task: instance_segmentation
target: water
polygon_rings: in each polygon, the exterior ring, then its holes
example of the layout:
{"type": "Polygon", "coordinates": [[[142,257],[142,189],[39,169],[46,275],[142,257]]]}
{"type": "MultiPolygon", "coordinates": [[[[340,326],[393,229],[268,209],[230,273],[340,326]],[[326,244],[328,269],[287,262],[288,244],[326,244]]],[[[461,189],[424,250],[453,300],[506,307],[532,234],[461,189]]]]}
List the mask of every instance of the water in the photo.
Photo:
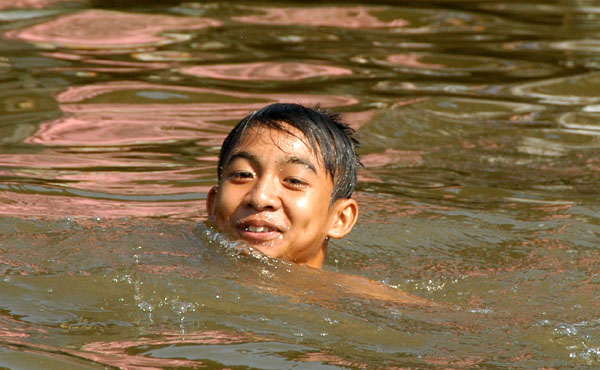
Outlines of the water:
{"type": "Polygon", "coordinates": [[[593,1],[442,1],[349,3],[345,2],[146,2],[25,0],[0,3],[0,367],[13,369],[180,368],[341,369],[597,368],[600,364],[600,254],[600,201],[597,186],[600,179],[600,7],[593,1]],[[206,192],[215,184],[216,155],[223,137],[242,116],[269,103],[282,101],[321,105],[342,113],[358,131],[364,165],[356,198],[362,207],[359,225],[348,238],[332,243],[323,273],[239,252],[204,229],[206,192]],[[380,300],[348,290],[337,279],[350,275],[361,276],[435,302],[435,307],[380,300]]]}

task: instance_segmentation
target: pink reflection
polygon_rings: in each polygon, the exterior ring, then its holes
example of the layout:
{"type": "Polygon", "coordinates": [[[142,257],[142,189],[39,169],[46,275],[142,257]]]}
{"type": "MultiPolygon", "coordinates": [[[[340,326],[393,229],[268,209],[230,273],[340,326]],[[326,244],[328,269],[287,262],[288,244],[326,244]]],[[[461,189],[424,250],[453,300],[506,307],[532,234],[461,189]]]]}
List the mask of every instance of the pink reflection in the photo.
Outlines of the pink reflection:
{"type": "Polygon", "coordinates": [[[118,61],[114,60],[109,60],[89,58],[64,58],[64,53],[44,53],[44,55],[52,57],[58,57],[59,59],[78,60],[88,64],[95,64],[99,67],[86,66],[88,67],[56,67],[44,69],[49,72],[55,71],[59,72],[66,71],[78,71],[101,72],[108,72],[127,73],[143,71],[147,70],[164,69],[173,67],[173,65],[168,63],[162,63],[154,62],[150,63],[118,61]]]}
{"type": "Polygon", "coordinates": [[[252,342],[260,342],[261,340],[254,336],[238,334],[231,334],[219,331],[207,331],[198,333],[183,335],[185,334],[163,333],[160,339],[142,337],[134,341],[106,342],[95,342],[84,345],[82,349],[86,351],[109,353],[118,353],[133,347],[145,346],[149,347],[187,344],[204,345],[224,345],[245,343],[252,342]]]}
{"type": "MultiPolygon", "coordinates": [[[[137,217],[168,217],[172,219],[179,219],[193,221],[198,221],[206,218],[205,205],[205,200],[159,201],[154,200],[142,201],[132,201],[88,198],[79,196],[66,192],[62,195],[55,195],[35,193],[23,193],[7,191],[0,191],[0,216],[13,217],[17,216],[22,217],[40,217],[63,218],[67,216],[89,218],[93,217],[112,218],[137,217]]],[[[109,180],[103,183],[106,187],[110,186],[109,180]]],[[[208,188],[202,192],[208,192],[208,188]]],[[[29,266],[35,269],[37,266],[29,266]]]]}
{"type": "Polygon", "coordinates": [[[30,336],[31,335],[25,333],[19,332],[15,332],[14,329],[10,328],[4,328],[0,327],[0,337],[5,338],[25,338],[30,336]]]}
{"type": "Polygon", "coordinates": [[[9,266],[12,274],[16,274],[24,276],[29,275],[29,270],[37,274],[40,273],[48,273],[48,270],[36,265],[28,263],[24,261],[20,261],[16,262],[17,261],[8,260],[0,256],[0,265],[9,266]]]}
{"type": "MultiPolygon", "coordinates": [[[[49,273],[49,270],[40,266],[27,262],[29,261],[23,260],[7,259],[0,253],[0,264],[11,269],[10,273],[16,275],[26,276],[33,272],[35,274],[49,273]]],[[[11,214],[6,216],[12,216],[11,214]]]]}
{"type": "MultiPolygon", "coordinates": [[[[90,352],[84,345],[84,350],[78,350],[67,347],[62,348],[53,346],[35,343],[31,343],[18,339],[11,339],[11,341],[6,343],[9,346],[14,346],[17,351],[29,353],[46,358],[54,359],[67,369],[71,363],[77,368],[84,368],[81,359],[85,359],[91,361],[97,365],[100,364],[126,370],[160,370],[166,368],[187,368],[192,369],[206,367],[199,361],[155,358],[126,353],[125,350],[102,351],[102,347],[96,352],[90,352]]],[[[162,341],[158,340],[151,341],[146,342],[154,342],[160,345],[162,341]]],[[[90,348],[94,349],[94,343],[92,343],[90,348]]],[[[143,345],[143,340],[137,345],[143,345]]],[[[128,342],[113,342],[115,344],[128,342]]],[[[134,344],[137,342],[129,342],[134,344]]]]}
{"type": "MultiPolygon", "coordinates": [[[[238,98],[241,100],[248,100],[252,99],[257,102],[240,104],[234,103],[212,103],[209,107],[219,108],[224,112],[237,109],[239,107],[247,108],[252,107],[261,107],[266,104],[278,102],[293,102],[310,106],[319,103],[323,106],[330,107],[336,107],[352,105],[358,103],[357,99],[350,97],[338,95],[314,95],[292,94],[264,94],[233,92],[232,91],[193,87],[172,85],[160,85],[134,81],[117,81],[113,82],[103,83],[84,86],[70,87],[56,97],[60,103],[71,103],[80,102],[103,94],[128,90],[149,90],[183,92],[193,94],[204,94],[219,95],[225,98],[238,98]]],[[[141,111],[145,107],[142,104],[141,111]]]]}
{"type": "Polygon", "coordinates": [[[220,26],[220,22],[211,19],[192,17],[180,17],[163,15],[139,14],[102,10],[88,10],[78,13],[65,15],[43,23],[20,30],[10,31],[5,34],[6,37],[22,40],[43,45],[81,49],[98,49],[135,48],[164,45],[187,40],[188,36],[180,35],[174,35],[166,36],[165,31],[188,31],[220,26]]]}
{"type": "Polygon", "coordinates": [[[42,9],[54,4],[67,2],[67,0],[0,0],[0,9],[18,9],[27,8],[42,9]]]}
{"type": "Polygon", "coordinates": [[[357,130],[372,120],[375,115],[380,111],[376,110],[368,110],[366,111],[356,112],[352,112],[344,113],[343,116],[344,121],[352,127],[353,129],[357,130]]]}
{"type": "Polygon", "coordinates": [[[456,356],[451,356],[447,357],[437,356],[423,356],[424,361],[430,364],[438,366],[442,366],[442,368],[450,369],[452,368],[456,369],[461,368],[475,368],[480,366],[477,366],[488,359],[482,356],[477,356],[460,355],[456,356]]]}
{"type": "MultiPolygon", "coordinates": [[[[174,167],[167,157],[163,163],[155,154],[153,161],[135,159],[104,153],[80,155],[72,155],[45,153],[38,154],[0,154],[0,166],[10,168],[10,170],[0,171],[0,175],[29,179],[50,178],[65,185],[54,186],[42,191],[48,196],[54,195],[81,196],[79,190],[87,192],[95,192],[98,197],[110,198],[112,194],[117,193],[121,196],[130,197],[130,202],[135,202],[137,196],[147,197],[152,196],[160,198],[171,195],[201,193],[207,193],[210,187],[206,185],[196,185],[200,179],[207,176],[197,172],[206,169],[199,164],[192,167],[174,167]],[[95,171],[85,170],[85,168],[110,168],[115,170],[95,171]],[[143,172],[130,170],[135,167],[144,169],[143,172]],[[186,184],[184,189],[180,184],[186,184]],[[167,178],[169,183],[164,183],[167,178]]],[[[40,214],[35,211],[11,202],[8,213],[21,214],[40,214]]],[[[163,203],[156,199],[156,206],[160,208],[163,203]]],[[[27,195],[22,194],[14,196],[16,200],[27,195]]],[[[36,202],[34,198],[30,198],[26,203],[36,202]]],[[[11,190],[22,191],[21,187],[16,187],[11,190]]],[[[5,213],[0,209],[0,215],[5,213]]],[[[68,211],[63,215],[70,215],[68,211]]],[[[47,210],[52,211],[53,206],[47,210]]],[[[211,165],[210,170],[215,168],[211,165]]]]}
{"type": "Polygon", "coordinates": [[[410,23],[403,19],[397,19],[390,21],[383,21],[370,13],[376,11],[385,11],[390,9],[381,7],[373,7],[357,6],[355,7],[320,7],[310,8],[296,7],[274,8],[259,8],[265,14],[232,17],[234,20],[246,23],[276,25],[291,25],[322,26],[348,28],[379,28],[404,27],[410,23]]]}
{"type": "MultiPolygon", "coordinates": [[[[305,362],[316,362],[329,364],[333,365],[337,365],[346,368],[354,368],[365,369],[370,368],[368,364],[359,362],[355,362],[348,360],[346,360],[336,355],[323,352],[309,352],[302,355],[298,360],[305,362]]],[[[399,368],[390,368],[380,367],[380,369],[399,370],[399,368]]]]}
{"type": "Polygon", "coordinates": [[[56,97],[61,104],[60,109],[66,114],[62,118],[42,124],[37,132],[24,141],[28,143],[65,146],[114,146],[201,139],[204,145],[219,145],[230,128],[220,122],[237,121],[249,113],[270,103],[281,102],[294,102],[311,106],[319,104],[325,107],[336,107],[356,104],[358,100],[350,97],[327,95],[275,94],[253,94],[212,89],[181,86],[157,85],[139,82],[120,81],[110,83],[90,85],[81,87],[71,87],[56,97]],[[123,97],[116,95],[105,99],[106,94],[117,93],[140,94],[151,94],[174,95],[189,103],[166,103],[160,104],[124,103],[118,102],[123,97]],[[94,98],[103,103],[93,103],[94,98]],[[113,99],[115,103],[104,102],[113,99]]]}
{"type": "Polygon", "coordinates": [[[409,166],[416,166],[424,164],[423,153],[419,151],[398,150],[392,149],[387,149],[382,153],[372,153],[362,156],[362,162],[365,167],[375,167],[384,166],[390,164],[394,164],[408,167],[409,166]]]}
{"type": "Polygon", "coordinates": [[[346,68],[323,65],[301,63],[285,62],[259,62],[255,63],[229,64],[201,66],[197,66],[181,69],[181,73],[197,76],[229,80],[262,80],[285,81],[293,81],[315,77],[324,76],[341,76],[353,74],[352,70],[346,68]]]}
{"type": "Polygon", "coordinates": [[[159,339],[147,338],[143,337],[135,341],[96,342],[84,345],[81,351],[68,351],[73,355],[122,369],[153,369],[176,368],[199,368],[206,367],[199,361],[164,358],[154,358],[137,354],[140,348],[157,348],[169,346],[196,345],[226,345],[252,342],[257,343],[263,340],[250,335],[229,334],[224,332],[214,331],[207,331],[193,334],[162,334],[159,339]]]}
{"type": "Polygon", "coordinates": [[[200,133],[198,129],[213,129],[217,131],[223,131],[223,127],[197,120],[193,122],[179,121],[176,130],[169,130],[170,121],[165,121],[166,116],[156,116],[146,119],[141,117],[129,118],[106,114],[103,118],[101,114],[88,114],[82,113],[75,116],[63,118],[43,124],[35,135],[25,141],[29,143],[74,146],[110,146],[144,144],[155,142],[164,142],[191,139],[198,136],[215,142],[221,139],[222,135],[214,134],[200,133]]]}
{"type": "Polygon", "coordinates": [[[399,65],[409,67],[424,69],[442,69],[446,67],[445,65],[437,63],[427,63],[420,61],[425,56],[414,54],[394,54],[389,56],[385,59],[389,62],[399,65]]]}
{"type": "MultiPolygon", "coordinates": [[[[42,177],[53,177],[60,185],[37,189],[13,188],[0,193],[0,215],[12,216],[89,217],[165,217],[196,220],[205,218],[204,200],[170,200],[181,194],[185,197],[195,193],[208,193],[209,185],[187,185],[182,189],[180,184],[198,184],[200,165],[193,168],[173,165],[167,154],[164,162],[154,153],[150,161],[126,154],[132,145],[189,141],[199,141],[203,147],[219,147],[232,124],[254,110],[275,102],[295,102],[311,106],[319,103],[326,108],[357,104],[357,100],[350,97],[331,95],[272,94],[255,94],[185,86],[158,85],[140,82],[119,81],[69,88],[56,96],[64,115],[58,119],[40,124],[38,131],[23,142],[52,146],[64,146],[79,152],[70,154],[53,152],[49,149],[37,154],[0,154],[0,165],[24,178],[39,178],[39,171],[43,171],[42,177]],[[88,168],[117,168],[103,171],[81,170],[88,168]],[[148,168],[143,171],[130,171],[133,167],[148,168]]],[[[199,160],[213,161],[207,157],[199,160]]]]}
{"type": "MultiPolygon", "coordinates": [[[[138,166],[153,167],[148,162],[129,159],[120,162],[114,159],[109,158],[105,153],[95,156],[72,156],[61,154],[44,153],[38,154],[16,153],[15,154],[3,153],[0,156],[0,166],[5,167],[16,167],[14,168],[26,167],[30,169],[41,168],[45,169],[52,168],[75,168],[86,166],[91,167],[121,167],[125,168],[133,166],[138,166]]],[[[19,174],[23,176],[26,174],[19,174]]],[[[6,174],[1,172],[0,174],[6,174]]]]}
{"type": "MultiPolygon", "coordinates": [[[[196,171],[198,168],[186,168],[168,171],[163,168],[150,172],[129,172],[124,168],[123,172],[89,172],[77,171],[72,173],[68,173],[57,175],[55,179],[67,182],[74,182],[68,185],[73,188],[101,192],[117,192],[122,195],[157,195],[180,194],[183,190],[186,193],[206,193],[210,190],[210,186],[195,186],[187,185],[184,189],[170,184],[178,184],[195,181],[201,178],[196,171]],[[164,183],[164,179],[168,179],[169,184],[164,183]]],[[[124,160],[117,164],[121,166],[127,161],[124,160]]]]}
{"type": "Polygon", "coordinates": [[[74,61],[79,61],[85,59],[85,56],[78,54],[73,53],[57,52],[41,52],[40,55],[52,58],[65,60],[74,61]]]}
{"type": "Polygon", "coordinates": [[[136,72],[147,70],[172,68],[174,63],[154,62],[140,62],[122,61],[106,59],[98,59],[75,53],[55,52],[45,52],[39,54],[52,58],[73,61],[80,61],[87,64],[95,64],[99,67],[85,66],[87,67],[59,67],[47,68],[46,71],[76,71],[99,72],[119,72],[123,73],[136,72]]]}

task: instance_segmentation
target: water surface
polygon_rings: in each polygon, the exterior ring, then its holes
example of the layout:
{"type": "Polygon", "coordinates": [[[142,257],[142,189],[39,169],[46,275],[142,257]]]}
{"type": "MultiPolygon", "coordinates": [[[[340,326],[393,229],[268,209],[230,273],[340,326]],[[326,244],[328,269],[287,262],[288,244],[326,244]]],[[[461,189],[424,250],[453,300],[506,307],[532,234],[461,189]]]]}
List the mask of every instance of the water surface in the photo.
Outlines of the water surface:
{"type": "Polygon", "coordinates": [[[597,185],[600,179],[600,7],[590,1],[420,1],[415,3],[377,2],[146,2],[27,0],[0,2],[0,367],[15,369],[177,368],[350,369],[597,368],[600,364],[600,199],[597,185]],[[206,193],[216,182],[216,159],[222,139],[237,121],[252,111],[275,101],[319,105],[343,114],[358,133],[364,165],[356,195],[362,216],[352,235],[331,245],[324,273],[241,253],[204,227],[206,193]],[[359,275],[434,302],[437,306],[411,305],[352,293],[331,276],[359,275]]]}

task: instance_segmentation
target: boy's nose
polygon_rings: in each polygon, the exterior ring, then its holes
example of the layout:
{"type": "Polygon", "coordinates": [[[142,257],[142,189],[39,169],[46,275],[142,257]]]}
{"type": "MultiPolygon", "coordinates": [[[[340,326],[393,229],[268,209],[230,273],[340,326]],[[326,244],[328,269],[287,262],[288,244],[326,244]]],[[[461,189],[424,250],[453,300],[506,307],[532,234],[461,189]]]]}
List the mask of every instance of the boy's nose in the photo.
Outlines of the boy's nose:
{"type": "Polygon", "coordinates": [[[276,209],[280,206],[280,200],[278,196],[278,188],[275,179],[268,177],[264,177],[259,179],[253,187],[249,194],[248,201],[248,205],[258,211],[276,209]]]}

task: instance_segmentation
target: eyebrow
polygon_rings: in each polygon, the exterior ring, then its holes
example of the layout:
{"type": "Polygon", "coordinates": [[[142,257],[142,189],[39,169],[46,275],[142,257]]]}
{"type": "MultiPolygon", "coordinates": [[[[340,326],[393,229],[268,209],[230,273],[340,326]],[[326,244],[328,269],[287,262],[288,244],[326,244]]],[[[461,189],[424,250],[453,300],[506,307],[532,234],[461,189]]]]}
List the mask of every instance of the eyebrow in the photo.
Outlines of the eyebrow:
{"type": "MultiPolygon", "coordinates": [[[[318,173],[316,167],[312,162],[307,159],[295,156],[291,156],[282,161],[282,164],[294,164],[303,166],[307,168],[316,175],[318,173]]],[[[238,159],[245,159],[254,164],[259,164],[260,162],[259,157],[251,153],[245,151],[241,151],[232,155],[227,162],[226,166],[230,165],[233,162],[238,159]]]]}
{"type": "Polygon", "coordinates": [[[238,159],[245,159],[251,162],[251,163],[258,164],[259,162],[258,157],[248,152],[243,151],[234,154],[229,158],[226,164],[226,166],[230,165],[233,162],[238,159]]]}
{"type": "Polygon", "coordinates": [[[307,168],[315,174],[317,174],[317,170],[313,163],[306,159],[293,156],[295,157],[290,157],[286,162],[286,163],[295,164],[301,165],[307,168]]]}

